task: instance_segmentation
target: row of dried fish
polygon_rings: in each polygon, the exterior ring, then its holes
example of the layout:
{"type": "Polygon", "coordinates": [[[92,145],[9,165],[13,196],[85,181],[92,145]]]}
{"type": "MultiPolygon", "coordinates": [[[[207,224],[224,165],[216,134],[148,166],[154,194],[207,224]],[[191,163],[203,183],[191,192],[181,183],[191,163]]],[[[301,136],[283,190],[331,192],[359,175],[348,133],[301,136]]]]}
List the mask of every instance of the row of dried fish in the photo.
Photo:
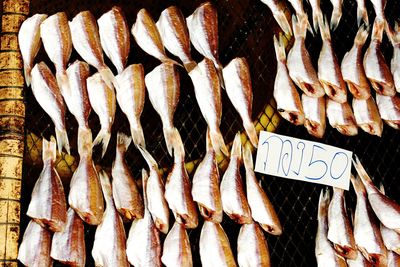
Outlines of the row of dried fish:
{"type": "Polygon", "coordinates": [[[391,267],[400,266],[400,205],[385,195],[383,188],[379,189],[375,186],[357,157],[354,164],[358,174],[356,179],[353,175],[351,179],[357,198],[357,202],[354,213],[352,213],[352,223],[348,216],[345,203],[344,192],[342,189],[334,188],[332,199],[330,199],[329,192],[321,192],[319,203],[318,218],[318,227],[315,250],[318,266],[368,266],[391,267]]]}

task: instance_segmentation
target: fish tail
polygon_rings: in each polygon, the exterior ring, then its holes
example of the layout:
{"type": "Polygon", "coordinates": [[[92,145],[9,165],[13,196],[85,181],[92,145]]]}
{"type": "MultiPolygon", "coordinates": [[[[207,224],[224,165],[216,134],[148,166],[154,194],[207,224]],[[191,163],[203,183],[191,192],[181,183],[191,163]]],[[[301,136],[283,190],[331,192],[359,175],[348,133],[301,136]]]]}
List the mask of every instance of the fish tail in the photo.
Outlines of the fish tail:
{"type": "Polygon", "coordinates": [[[120,146],[124,148],[124,151],[126,151],[131,143],[132,142],[132,138],[129,136],[121,132],[118,132],[117,135],[117,147],[121,147],[120,146]]]}
{"type": "Polygon", "coordinates": [[[130,129],[132,138],[135,145],[139,145],[145,148],[146,147],[143,130],[141,125],[140,122],[139,122],[136,127],[131,127],[130,129]]]}
{"type": "Polygon", "coordinates": [[[56,72],[56,77],[57,83],[62,95],[63,95],[64,99],[70,96],[70,86],[68,77],[66,72],[65,70],[60,72],[56,72]]]}
{"type": "Polygon", "coordinates": [[[168,151],[171,156],[176,156],[180,155],[184,157],[185,153],[183,143],[180,135],[178,131],[175,127],[170,127],[172,128],[163,128],[164,135],[167,148],[168,151]]]}
{"type": "Polygon", "coordinates": [[[242,147],[240,133],[238,133],[240,132],[236,133],[232,146],[231,151],[231,157],[235,156],[239,158],[240,160],[242,157],[242,147]]]}
{"type": "Polygon", "coordinates": [[[112,193],[110,179],[106,172],[103,170],[102,170],[97,174],[99,174],[99,178],[103,194],[107,204],[111,206],[113,202],[112,193]]]}
{"type": "Polygon", "coordinates": [[[385,22],[387,25],[387,21],[383,21],[379,19],[375,19],[373,26],[372,33],[372,39],[376,39],[381,42],[383,37],[383,33],[385,26],[385,22]]]}
{"type": "Polygon", "coordinates": [[[331,40],[331,35],[329,26],[325,17],[321,22],[320,27],[321,36],[322,40],[331,40]]]}
{"type": "Polygon", "coordinates": [[[371,179],[362,165],[358,157],[354,153],[354,159],[352,159],[353,164],[358,174],[363,182],[363,183],[367,182],[368,183],[372,183],[372,181],[371,179]]]}
{"type": "Polygon", "coordinates": [[[361,193],[365,193],[365,188],[359,178],[357,178],[352,175],[351,175],[350,179],[355,191],[357,194],[361,193]]]}
{"type": "Polygon", "coordinates": [[[92,150],[92,133],[90,129],[88,128],[83,128],[79,127],[78,130],[78,154],[80,155],[87,154],[87,153],[91,154],[92,150]]]}
{"type": "Polygon", "coordinates": [[[70,149],[68,137],[67,133],[65,129],[66,128],[60,129],[59,129],[56,127],[55,129],[57,142],[58,146],[58,149],[61,154],[62,149],[64,147],[68,154],[70,154],[70,149]]]}
{"type": "Polygon", "coordinates": [[[244,125],[245,130],[250,141],[255,148],[257,148],[258,144],[258,139],[257,132],[254,125],[252,121],[248,121],[250,122],[245,122],[244,125]]]}
{"type": "Polygon", "coordinates": [[[24,64],[24,73],[25,81],[27,86],[30,86],[31,82],[31,73],[32,67],[30,65],[26,64],[24,64]]]}
{"type": "Polygon", "coordinates": [[[274,35],[273,39],[276,56],[277,60],[280,61],[285,61],[286,59],[285,46],[284,44],[282,35],[279,36],[279,41],[276,37],[276,35],[274,35]]]}
{"type": "Polygon", "coordinates": [[[157,164],[155,160],[149,152],[144,148],[140,146],[138,146],[138,148],[142,155],[149,167],[153,166],[157,166],[157,164]]]}
{"type": "Polygon", "coordinates": [[[367,27],[369,24],[369,20],[367,11],[365,7],[366,6],[357,6],[357,25],[359,26],[361,25],[361,21],[364,21],[364,23],[367,27]]]}
{"type": "Polygon", "coordinates": [[[181,64],[178,62],[174,60],[167,57],[165,57],[160,60],[164,63],[170,63],[174,65],[176,65],[180,67],[183,67],[182,64],[181,64]]]}
{"type": "Polygon", "coordinates": [[[192,70],[197,66],[197,63],[195,61],[191,60],[189,61],[184,63],[184,67],[188,73],[192,70]]]}
{"type": "Polygon", "coordinates": [[[243,159],[245,167],[245,168],[249,170],[253,170],[253,161],[251,149],[247,146],[243,148],[243,159]]]}
{"type": "Polygon", "coordinates": [[[148,172],[144,169],[142,169],[142,184],[143,192],[144,210],[145,214],[148,214],[147,203],[148,205],[147,196],[147,182],[149,177],[148,176],[148,172]]]}
{"type": "Polygon", "coordinates": [[[333,9],[331,17],[330,26],[331,30],[334,31],[338,26],[342,16],[342,8],[340,4],[339,6],[335,6],[333,9]]]}
{"type": "Polygon", "coordinates": [[[278,24],[287,36],[288,35],[292,35],[292,30],[289,22],[283,10],[279,10],[278,12],[274,13],[273,14],[274,17],[278,24]]]}
{"type": "Polygon", "coordinates": [[[217,128],[216,131],[210,131],[210,136],[211,142],[213,147],[216,152],[222,152],[224,155],[229,156],[229,152],[226,146],[221,132],[220,133],[220,129],[217,128]]]}
{"type": "Polygon", "coordinates": [[[385,189],[382,182],[381,182],[379,186],[379,189],[382,194],[385,195],[385,189]]]}
{"type": "Polygon", "coordinates": [[[319,218],[328,216],[327,215],[328,207],[330,203],[330,198],[329,191],[325,189],[322,189],[320,194],[318,207],[318,216],[319,218]]]}
{"type": "Polygon", "coordinates": [[[321,10],[320,9],[318,10],[313,10],[313,24],[314,32],[317,33],[318,33],[319,29],[320,26],[318,26],[322,23],[323,19],[323,15],[321,10]]]}
{"type": "Polygon", "coordinates": [[[57,148],[56,140],[55,140],[54,136],[51,136],[50,141],[48,141],[44,138],[43,137],[42,146],[42,154],[43,162],[50,159],[50,160],[54,162],[56,160],[57,148]]]}
{"type": "Polygon", "coordinates": [[[101,144],[102,144],[102,153],[101,157],[103,157],[105,154],[107,150],[108,144],[110,140],[111,136],[111,133],[109,129],[106,129],[102,128],[98,134],[93,142],[93,147],[98,145],[101,144]]]}
{"type": "Polygon", "coordinates": [[[307,29],[307,23],[308,21],[305,16],[304,16],[297,18],[294,14],[292,17],[292,24],[295,38],[304,38],[306,37],[307,29]]]}
{"type": "Polygon", "coordinates": [[[114,86],[118,86],[116,84],[114,75],[109,67],[106,66],[99,70],[99,73],[101,77],[108,87],[113,88],[114,86]]]}
{"type": "Polygon", "coordinates": [[[363,46],[365,43],[369,33],[368,28],[366,26],[362,25],[363,26],[360,26],[358,31],[356,35],[354,43],[355,43],[360,46],[363,46]]]}

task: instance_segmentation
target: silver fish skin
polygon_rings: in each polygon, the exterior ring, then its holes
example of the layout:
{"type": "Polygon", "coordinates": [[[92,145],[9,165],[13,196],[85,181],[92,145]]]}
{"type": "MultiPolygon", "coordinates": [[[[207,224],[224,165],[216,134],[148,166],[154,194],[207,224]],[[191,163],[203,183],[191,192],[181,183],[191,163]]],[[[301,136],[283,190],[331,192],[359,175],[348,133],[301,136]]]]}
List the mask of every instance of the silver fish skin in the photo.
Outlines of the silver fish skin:
{"type": "Polygon", "coordinates": [[[31,220],[28,225],[26,229],[21,243],[19,247],[18,255],[18,259],[24,266],[41,267],[51,267],[53,262],[50,256],[51,242],[52,237],[50,232],[35,222],[36,221],[31,220]]]}
{"type": "Polygon", "coordinates": [[[307,19],[307,26],[309,30],[312,34],[314,34],[311,26],[308,20],[308,17],[306,12],[304,11],[303,2],[302,0],[288,0],[288,1],[292,6],[295,11],[296,15],[298,19],[304,17],[307,19]]]}
{"type": "Polygon", "coordinates": [[[333,7],[332,16],[331,14],[330,28],[334,31],[338,26],[342,16],[342,10],[343,0],[330,0],[331,3],[333,7]]]}
{"type": "Polygon", "coordinates": [[[373,26],[370,44],[364,55],[364,60],[363,62],[366,75],[370,82],[372,86],[378,94],[382,94],[388,96],[394,96],[396,92],[394,85],[393,77],[389,67],[385,61],[385,59],[380,49],[382,39],[383,35],[384,25],[382,21],[375,19],[373,26]]]}
{"type": "Polygon", "coordinates": [[[347,267],[345,260],[337,255],[332,245],[327,236],[328,232],[328,207],[330,202],[329,191],[321,191],[319,199],[318,210],[318,225],[316,237],[315,251],[315,255],[317,260],[318,267],[347,267]]]}
{"type": "Polygon", "coordinates": [[[293,46],[290,50],[287,57],[287,67],[289,71],[289,74],[293,82],[305,93],[309,96],[314,97],[321,97],[325,95],[324,89],[320,83],[318,79],[317,73],[314,68],[312,64],[311,58],[307,50],[305,45],[305,41],[307,30],[307,21],[303,18],[298,21],[293,15],[292,22],[294,33],[295,40],[293,46]]]}
{"type": "Polygon", "coordinates": [[[313,24],[313,28],[315,33],[318,33],[319,29],[319,25],[322,23],[323,19],[323,14],[320,5],[320,0],[310,0],[309,2],[311,6],[312,10],[313,24]]]}
{"type": "Polygon", "coordinates": [[[234,58],[228,65],[224,67],[223,72],[225,83],[226,91],[229,98],[231,102],[242,119],[244,128],[250,141],[254,147],[258,147],[258,138],[256,130],[251,118],[252,112],[253,95],[250,71],[248,64],[245,58],[234,58]]]}
{"type": "Polygon", "coordinates": [[[70,148],[67,134],[66,130],[65,119],[65,106],[61,92],[57,84],[56,79],[53,75],[51,71],[48,67],[44,62],[40,62],[35,65],[31,72],[32,78],[32,82],[31,86],[33,94],[35,98],[44,111],[49,115],[55,126],[55,130],[57,142],[58,150],[60,153],[64,147],[68,154],[70,154],[70,148]]]}
{"type": "Polygon", "coordinates": [[[41,46],[40,30],[40,26],[43,21],[49,16],[45,14],[35,14],[24,21],[21,25],[18,35],[18,43],[19,45],[24,67],[24,75],[27,86],[30,86],[31,82],[31,70],[33,66],[34,59],[36,56],[41,46]]]}
{"type": "Polygon", "coordinates": [[[96,68],[104,80],[108,87],[113,87],[115,77],[109,67],[105,65],[103,55],[99,33],[98,25],[93,14],[89,11],[82,11],[75,16],[72,21],[68,22],[70,27],[73,46],[80,56],[90,65],[96,68]]]}
{"type": "Polygon", "coordinates": [[[134,145],[139,145],[145,148],[145,141],[144,137],[143,130],[140,119],[144,107],[145,99],[145,82],[143,64],[132,64],[127,67],[122,73],[118,74],[115,78],[117,84],[116,88],[116,98],[119,106],[128,119],[130,126],[131,135],[133,139],[134,145]]]}
{"type": "Polygon", "coordinates": [[[98,116],[100,121],[101,127],[100,131],[93,142],[93,146],[100,144],[102,144],[102,158],[107,150],[108,145],[111,137],[111,129],[114,121],[116,109],[116,99],[115,92],[113,87],[109,87],[103,79],[100,73],[97,73],[87,78],[87,89],[90,103],[94,111],[98,116]]]}
{"type": "Polygon", "coordinates": [[[43,147],[42,152],[43,168],[37,181],[36,182],[32,192],[31,199],[28,207],[27,214],[30,217],[43,227],[48,229],[53,232],[60,232],[65,228],[66,218],[66,202],[63,185],[59,176],[55,168],[56,152],[57,147],[55,138],[52,136],[49,142],[44,138],[42,144],[43,147]]]}
{"type": "Polygon", "coordinates": [[[370,134],[373,135],[381,136],[383,129],[383,123],[380,117],[379,113],[378,108],[372,96],[366,100],[353,98],[352,107],[353,107],[354,115],[357,124],[361,129],[370,134]]]}
{"type": "Polygon", "coordinates": [[[324,97],[316,98],[310,97],[305,94],[302,94],[302,105],[304,109],[305,119],[304,125],[310,135],[312,135],[318,138],[322,138],[324,135],[326,127],[326,103],[324,97]]]}
{"type": "Polygon", "coordinates": [[[349,219],[347,213],[345,203],[344,195],[344,191],[345,190],[333,187],[333,196],[328,208],[328,233],[327,238],[332,242],[337,254],[345,258],[351,259],[355,259],[357,255],[355,242],[353,234],[353,230],[349,219]]]}
{"type": "Polygon", "coordinates": [[[282,36],[279,37],[279,42],[274,35],[274,44],[277,61],[277,71],[275,80],[274,85],[274,90],[273,95],[275,100],[277,104],[277,109],[279,113],[282,117],[295,125],[300,125],[304,124],[304,113],[299,94],[289,75],[289,72],[288,72],[284,45],[282,36]]]}
{"type": "Polygon", "coordinates": [[[358,134],[358,130],[355,118],[353,113],[351,107],[348,102],[341,104],[334,101],[328,98],[326,100],[326,112],[329,122],[332,127],[337,129],[341,134],[349,136],[353,136],[358,134]]]}
{"type": "Polygon", "coordinates": [[[268,245],[263,232],[260,227],[256,222],[254,222],[250,224],[244,224],[241,226],[237,242],[237,253],[238,265],[241,267],[251,267],[255,266],[266,267],[271,267],[268,245]]]}
{"type": "Polygon", "coordinates": [[[392,251],[389,251],[388,254],[388,263],[387,267],[396,267],[400,266],[400,256],[392,251]]]}
{"type": "Polygon", "coordinates": [[[376,101],[379,111],[381,119],[384,120],[385,123],[391,127],[395,129],[400,130],[400,99],[398,95],[393,96],[393,97],[376,94],[376,101]]]}
{"type": "Polygon", "coordinates": [[[222,112],[221,92],[220,83],[217,74],[217,72],[211,60],[206,58],[198,64],[189,74],[190,77],[194,85],[195,96],[203,116],[207,123],[210,134],[211,143],[217,154],[221,152],[225,155],[229,155],[229,153],[219,127],[220,127],[222,112]]]}
{"type": "Polygon", "coordinates": [[[285,14],[285,10],[287,10],[287,5],[286,7],[285,1],[273,0],[261,0],[261,2],[268,6],[272,13],[272,14],[280,27],[284,32],[287,35],[292,35],[292,30],[290,22],[290,17],[285,14]]]}
{"type": "MultiPolygon", "coordinates": [[[[346,259],[347,266],[350,267],[373,267],[373,266],[362,254],[358,249],[357,251],[357,255],[356,259],[346,259]]],[[[344,266],[346,266],[345,264],[344,266]]]]}
{"type": "Polygon", "coordinates": [[[338,60],[334,51],[332,44],[330,31],[328,26],[325,20],[320,26],[321,37],[323,42],[318,61],[318,77],[320,82],[324,88],[326,93],[328,97],[335,101],[339,103],[343,103],[347,101],[347,91],[346,84],[343,78],[338,60]]]}
{"type": "Polygon", "coordinates": [[[202,266],[215,267],[237,267],[230,245],[229,240],[226,234],[220,224],[205,220],[201,231],[199,245],[200,256],[201,260],[202,266]]]}
{"type": "Polygon", "coordinates": [[[107,56],[111,61],[116,68],[118,73],[121,73],[124,69],[126,65],[128,58],[130,50],[130,34],[127,22],[124,14],[121,8],[114,5],[111,10],[102,15],[97,21],[99,29],[100,42],[102,47],[104,51],[107,56]]]}
{"type": "Polygon", "coordinates": [[[367,26],[369,26],[369,21],[368,14],[365,3],[367,1],[363,0],[357,0],[357,25],[360,26],[362,22],[367,26]]]}
{"type": "Polygon", "coordinates": [[[149,96],[150,101],[153,107],[160,116],[163,126],[164,137],[168,152],[173,157],[173,150],[180,149],[180,146],[183,146],[178,130],[174,127],[173,118],[179,101],[180,93],[180,81],[179,74],[173,64],[169,63],[162,63],[145,76],[145,82],[149,96]]]}
{"type": "Polygon", "coordinates": [[[179,58],[183,63],[183,64],[188,73],[195,67],[197,63],[192,59],[191,54],[191,48],[189,34],[186,23],[186,21],[180,9],[175,6],[171,6],[164,10],[161,14],[156,24],[161,38],[164,45],[166,49],[179,58]]]}
{"type": "Polygon", "coordinates": [[[191,248],[190,244],[189,237],[184,226],[176,221],[166,237],[163,246],[163,253],[161,259],[162,263],[167,267],[189,267],[193,266],[191,248]]]}
{"type": "Polygon", "coordinates": [[[147,194],[148,190],[148,181],[149,177],[146,171],[142,170],[144,209],[144,218],[136,219],[132,224],[128,235],[126,252],[129,263],[134,266],[147,267],[162,267],[161,258],[161,253],[162,245],[160,239],[159,233],[148,208],[148,202],[151,197],[147,194]]]}
{"type": "Polygon", "coordinates": [[[341,71],[344,79],[350,92],[355,98],[360,99],[368,99],[371,95],[370,91],[370,86],[367,79],[363,65],[363,53],[362,49],[368,36],[368,29],[363,26],[361,26],[358,31],[354,40],[354,43],[350,51],[347,52],[343,58],[341,65],[341,71]]]}
{"type": "Polygon", "coordinates": [[[391,66],[390,66],[394,81],[395,87],[397,92],[400,92],[400,26],[398,22],[396,22],[394,30],[394,32],[391,32],[388,36],[393,46],[393,54],[391,62],[391,66]]]}

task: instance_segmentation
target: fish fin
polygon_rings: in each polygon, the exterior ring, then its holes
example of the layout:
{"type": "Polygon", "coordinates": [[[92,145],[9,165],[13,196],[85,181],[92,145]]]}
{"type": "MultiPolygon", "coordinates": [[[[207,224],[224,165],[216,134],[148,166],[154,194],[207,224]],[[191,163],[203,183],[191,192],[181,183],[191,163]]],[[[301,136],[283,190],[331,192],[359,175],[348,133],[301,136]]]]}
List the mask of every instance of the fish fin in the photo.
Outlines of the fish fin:
{"type": "Polygon", "coordinates": [[[284,32],[286,35],[290,35],[290,37],[293,33],[289,22],[283,10],[279,10],[278,12],[273,13],[273,15],[275,19],[280,27],[284,32]]]}
{"type": "Polygon", "coordinates": [[[255,169],[254,168],[253,165],[253,161],[251,149],[247,146],[243,148],[243,158],[244,164],[246,169],[251,170],[255,169]]]}
{"type": "Polygon", "coordinates": [[[381,182],[379,186],[379,190],[384,196],[385,194],[385,189],[382,182],[381,182]]]}
{"type": "Polygon", "coordinates": [[[241,161],[242,155],[242,147],[240,133],[236,133],[231,149],[231,157],[235,156],[239,158],[241,161]]]}
{"type": "Polygon", "coordinates": [[[185,153],[184,150],[182,140],[180,135],[178,131],[175,127],[171,127],[173,128],[163,128],[163,129],[165,140],[167,147],[168,152],[172,157],[173,155],[173,151],[178,150],[177,152],[179,153],[183,153],[183,158],[185,153]]]}
{"type": "Polygon", "coordinates": [[[157,163],[151,154],[144,148],[140,146],[137,146],[137,147],[141,153],[149,167],[149,168],[153,167],[157,167],[158,166],[157,163]]]}
{"type": "Polygon", "coordinates": [[[341,6],[337,7],[334,7],[332,12],[330,24],[330,27],[332,31],[336,30],[336,29],[338,26],[342,16],[342,10],[341,6]]]}
{"type": "Polygon", "coordinates": [[[117,135],[117,146],[123,146],[124,150],[126,151],[131,143],[132,142],[132,138],[129,136],[121,132],[118,132],[117,135]]]}
{"type": "Polygon", "coordinates": [[[65,129],[57,129],[57,127],[56,126],[55,130],[58,147],[59,152],[61,153],[63,147],[68,152],[66,153],[70,154],[70,149],[68,137],[67,133],[65,129]]]}
{"type": "Polygon", "coordinates": [[[161,62],[166,63],[170,63],[174,65],[176,65],[180,67],[183,67],[182,64],[181,64],[178,62],[165,56],[165,57],[160,59],[161,62]]]}
{"type": "Polygon", "coordinates": [[[297,18],[294,14],[292,17],[292,24],[295,38],[304,38],[306,37],[307,29],[307,21],[308,21],[305,16],[297,18]]]}
{"type": "Polygon", "coordinates": [[[357,155],[354,154],[354,159],[352,159],[353,164],[358,174],[363,182],[372,183],[372,181],[371,179],[362,165],[357,155]]]}
{"type": "Polygon", "coordinates": [[[57,151],[57,145],[54,136],[51,136],[50,141],[48,141],[44,138],[43,137],[42,146],[42,156],[43,162],[49,159],[53,161],[53,163],[56,159],[57,151]]]}
{"type": "Polygon", "coordinates": [[[192,70],[197,66],[197,63],[194,61],[191,61],[184,63],[184,67],[188,73],[192,70]]]}
{"type": "Polygon", "coordinates": [[[373,26],[371,37],[371,39],[376,39],[381,42],[383,37],[383,33],[385,24],[385,22],[379,19],[375,19],[373,26]]]}
{"type": "Polygon", "coordinates": [[[327,211],[330,203],[330,199],[329,190],[325,189],[322,189],[320,194],[318,208],[318,217],[323,217],[327,216],[327,211]]]}
{"type": "Polygon", "coordinates": [[[56,72],[56,77],[57,83],[62,95],[64,98],[65,102],[67,102],[66,98],[69,98],[70,94],[70,86],[68,77],[65,71],[61,72],[56,72]]]}
{"type": "Polygon", "coordinates": [[[357,25],[359,26],[361,25],[361,21],[364,21],[364,23],[367,27],[369,24],[369,20],[367,11],[365,7],[363,8],[362,8],[359,6],[357,6],[357,25]]]}
{"type": "Polygon", "coordinates": [[[78,154],[81,155],[82,155],[86,153],[92,154],[92,133],[90,129],[88,128],[83,128],[79,127],[78,130],[78,154]]]}
{"type": "Polygon", "coordinates": [[[219,80],[221,88],[225,89],[225,84],[223,76],[223,66],[220,64],[222,63],[216,62],[216,65],[214,62],[216,69],[219,80]]]}
{"type": "Polygon", "coordinates": [[[111,136],[111,134],[110,130],[102,128],[98,134],[93,142],[93,147],[98,145],[101,144],[102,144],[102,153],[101,157],[105,157],[104,156],[107,150],[108,144],[110,140],[111,136]]]}
{"type": "Polygon", "coordinates": [[[29,65],[25,65],[24,63],[24,73],[25,81],[27,86],[30,86],[31,82],[31,73],[32,67],[29,65]]]}
{"type": "Polygon", "coordinates": [[[313,24],[314,32],[317,33],[319,32],[319,25],[322,23],[323,19],[323,15],[321,11],[317,11],[319,12],[313,10],[313,24]]]}
{"type": "Polygon", "coordinates": [[[321,21],[320,27],[320,31],[322,40],[331,40],[331,35],[329,26],[325,16],[325,18],[321,21]]]}
{"type": "Polygon", "coordinates": [[[140,123],[140,121],[136,127],[131,127],[130,129],[132,138],[135,145],[139,145],[145,148],[146,147],[143,130],[141,125],[140,123]]]}
{"type": "Polygon", "coordinates": [[[247,134],[248,137],[250,141],[255,148],[257,148],[258,144],[258,137],[257,132],[254,125],[252,121],[248,121],[250,122],[244,122],[243,125],[247,134]]]}
{"type": "Polygon", "coordinates": [[[174,158],[175,162],[180,162],[184,161],[185,155],[185,151],[183,142],[179,133],[177,129],[175,128],[173,128],[173,137],[172,135],[173,140],[172,143],[173,141],[174,158]]]}
{"type": "Polygon", "coordinates": [[[107,205],[113,205],[112,191],[111,186],[110,179],[107,173],[103,170],[102,170],[98,172],[100,182],[104,198],[105,198],[107,205]]]}
{"type": "Polygon", "coordinates": [[[282,61],[286,60],[285,46],[284,44],[282,35],[279,36],[279,41],[276,37],[276,35],[274,35],[273,39],[276,56],[276,57],[278,61],[282,61]]]}
{"type": "Polygon", "coordinates": [[[226,146],[222,135],[219,128],[215,132],[211,131],[210,132],[210,136],[211,142],[213,147],[216,152],[222,152],[224,155],[229,156],[229,152],[226,146]]]}
{"type": "Polygon", "coordinates": [[[106,66],[99,70],[99,75],[100,73],[101,77],[108,87],[113,88],[115,86],[117,86],[114,75],[109,67],[106,66]]]}
{"type": "Polygon", "coordinates": [[[369,33],[368,29],[369,28],[364,25],[360,26],[357,32],[354,42],[355,43],[361,46],[363,46],[365,43],[369,33]]]}

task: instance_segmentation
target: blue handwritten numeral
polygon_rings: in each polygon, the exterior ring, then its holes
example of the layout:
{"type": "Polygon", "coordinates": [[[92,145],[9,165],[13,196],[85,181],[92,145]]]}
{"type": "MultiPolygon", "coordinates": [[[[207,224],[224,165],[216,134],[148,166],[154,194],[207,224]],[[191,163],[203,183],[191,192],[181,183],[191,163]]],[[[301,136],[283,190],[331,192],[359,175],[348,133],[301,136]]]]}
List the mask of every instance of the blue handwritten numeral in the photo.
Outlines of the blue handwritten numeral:
{"type": "MultiPolygon", "coordinates": [[[[330,166],[330,174],[331,178],[336,180],[340,178],[344,173],[346,170],[349,163],[349,159],[347,155],[345,153],[341,152],[337,152],[332,159],[330,166]],[[335,176],[332,173],[333,168],[334,170],[338,169],[336,168],[334,168],[332,166],[334,163],[337,156],[340,156],[338,155],[343,155],[346,161],[346,165],[345,163],[343,170],[340,174],[341,175],[335,176]]],[[[339,161],[340,163],[344,161],[339,161]]],[[[341,165],[339,167],[343,165],[341,163],[341,165]]]]}
{"type": "Polygon", "coordinates": [[[322,150],[325,151],[327,150],[322,147],[317,145],[313,145],[311,158],[309,163],[308,166],[309,167],[316,164],[322,164],[323,167],[324,165],[325,170],[322,175],[314,177],[305,176],[305,178],[312,180],[319,180],[323,177],[324,177],[328,170],[328,166],[325,161],[318,159],[319,160],[314,160],[314,157],[315,151],[317,148],[322,150]]]}

